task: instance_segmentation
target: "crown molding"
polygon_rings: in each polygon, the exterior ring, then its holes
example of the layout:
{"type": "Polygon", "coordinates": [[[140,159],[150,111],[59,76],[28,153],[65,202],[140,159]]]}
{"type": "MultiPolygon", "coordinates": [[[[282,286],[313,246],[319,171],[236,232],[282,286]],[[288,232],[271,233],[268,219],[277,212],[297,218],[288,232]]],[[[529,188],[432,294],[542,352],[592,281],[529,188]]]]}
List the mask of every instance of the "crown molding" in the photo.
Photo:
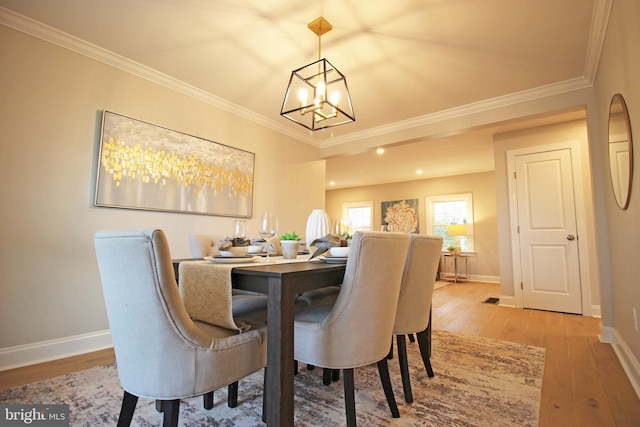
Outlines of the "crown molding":
{"type": "Polygon", "coordinates": [[[613,5],[613,0],[596,0],[594,4],[594,10],[592,16],[592,20],[585,64],[584,75],[587,80],[594,82],[596,77],[600,59],[610,15],[613,5]]]}
{"type": "Polygon", "coordinates": [[[331,147],[427,125],[432,123],[455,119],[499,108],[582,89],[593,86],[595,79],[613,0],[595,0],[594,10],[583,77],[568,80],[432,113],[406,120],[324,140],[311,134],[306,135],[207,92],[117,54],[0,6],[0,23],[6,26],[112,66],[198,100],[309,145],[319,148],[331,147]]]}
{"type": "Polygon", "coordinates": [[[531,101],[591,87],[593,86],[593,82],[581,77],[544,86],[481,101],[421,116],[414,118],[377,127],[356,133],[334,138],[326,143],[322,144],[322,148],[344,144],[388,134],[444,121],[459,119],[467,116],[531,101]]]}
{"type": "Polygon", "coordinates": [[[312,146],[319,147],[319,142],[317,138],[303,135],[279,124],[272,120],[205,91],[115,53],[37,21],[0,6],[0,24],[77,53],[160,85],[260,125],[312,146]]]}

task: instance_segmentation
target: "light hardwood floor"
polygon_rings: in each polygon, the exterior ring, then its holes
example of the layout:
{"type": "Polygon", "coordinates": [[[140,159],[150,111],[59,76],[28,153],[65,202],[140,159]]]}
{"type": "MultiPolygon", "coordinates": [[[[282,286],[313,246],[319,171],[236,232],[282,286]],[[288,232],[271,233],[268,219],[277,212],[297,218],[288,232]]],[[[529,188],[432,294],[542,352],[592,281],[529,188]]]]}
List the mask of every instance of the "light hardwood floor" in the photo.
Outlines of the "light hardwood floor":
{"type": "MultiPolygon", "coordinates": [[[[499,285],[482,283],[459,283],[446,286],[433,293],[433,328],[437,329],[533,345],[546,348],[546,354],[539,427],[570,426],[640,426],[640,402],[610,345],[598,341],[599,319],[567,314],[541,311],[516,309],[483,303],[488,297],[499,297],[499,285]]],[[[0,372],[0,390],[112,362],[114,358],[112,349],[97,352],[18,369],[0,372]]]]}

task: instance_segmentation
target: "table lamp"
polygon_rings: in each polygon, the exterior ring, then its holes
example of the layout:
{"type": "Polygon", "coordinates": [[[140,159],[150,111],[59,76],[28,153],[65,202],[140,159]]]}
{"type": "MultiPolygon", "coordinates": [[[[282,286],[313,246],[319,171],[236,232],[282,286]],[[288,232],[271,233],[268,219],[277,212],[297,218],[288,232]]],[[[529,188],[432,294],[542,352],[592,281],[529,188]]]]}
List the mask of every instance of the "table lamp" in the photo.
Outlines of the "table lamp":
{"type": "Polygon", "coordinates": [[[466,228],[466,224],[453,224],[448,226],[448,236],[454,236],[455,238],[454,251],[455,255],[460,255],[462,251],[460,244],[460,236],[466,236],[467,231],[466,228]]]}

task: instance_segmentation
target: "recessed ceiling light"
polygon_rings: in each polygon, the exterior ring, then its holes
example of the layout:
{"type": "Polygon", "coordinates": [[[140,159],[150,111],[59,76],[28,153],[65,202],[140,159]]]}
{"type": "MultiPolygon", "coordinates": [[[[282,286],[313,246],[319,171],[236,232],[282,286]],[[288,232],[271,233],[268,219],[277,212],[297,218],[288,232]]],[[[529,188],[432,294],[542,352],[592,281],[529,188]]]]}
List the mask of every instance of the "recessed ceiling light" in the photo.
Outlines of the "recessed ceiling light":
{"type": "Polygon", "coordinates": [[[419,175],[420,175],[424,172],[420,169],[418,169],[416,173],[419,175]]]}
{"type": "Polygon", "coordinates": [[[382,148],[378,148],[376,151],[377,154],[383,154],[385,150],[382,148]]]}
{"type": "Polygon", "coordinates": [[[331,186],[335,186],[335,181],[330,181],[329,185],[331,186]]]}

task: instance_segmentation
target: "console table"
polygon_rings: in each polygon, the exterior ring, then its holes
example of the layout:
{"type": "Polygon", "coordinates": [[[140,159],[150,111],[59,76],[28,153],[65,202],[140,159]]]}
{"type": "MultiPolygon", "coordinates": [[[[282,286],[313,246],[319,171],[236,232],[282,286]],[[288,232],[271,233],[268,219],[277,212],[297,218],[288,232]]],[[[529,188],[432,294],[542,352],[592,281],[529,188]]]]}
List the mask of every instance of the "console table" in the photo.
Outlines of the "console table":
{"type": "Polygon", "coordinates": [[[456,282],[469,280],[469,258],[475,256],[471,253],[464,253],[457,255],[453,254],[446,252],[448,253],[442,253],[441,258],[441,270],[444,275],[444,280],[456,282]],[[462,269],[465,274],[460,274],[462,269]]]}

